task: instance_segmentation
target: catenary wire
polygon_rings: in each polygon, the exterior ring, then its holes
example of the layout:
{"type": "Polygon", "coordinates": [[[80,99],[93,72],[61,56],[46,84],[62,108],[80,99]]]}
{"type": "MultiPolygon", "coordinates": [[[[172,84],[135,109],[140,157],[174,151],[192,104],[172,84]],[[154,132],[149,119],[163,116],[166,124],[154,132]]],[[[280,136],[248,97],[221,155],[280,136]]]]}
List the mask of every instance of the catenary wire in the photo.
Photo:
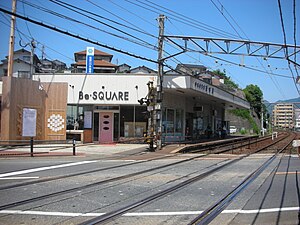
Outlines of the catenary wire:
{"type": "MultiPolygon", "coordinates": [[[[294,0],[293,3],[293,19],[294,21],[293,26],[294,24],[293,29],[293,33],[294,33],[293,37],[294,41],[295,49],[294,51],[296,52],[297,41],[296,40],[296,26],[297,28],[296,23],[296,0],[294,0]]],[[[295,64],[295,68],[298,78],[299,76],[298,69],[296,65],[295,64]]],[[[297,55],[296,57],[297,53],[296,55],[295,53],[294,58],[295,63],[297,60],[297,55]]]]}
{"type": "MultiPolygon", "coordinates": [[[[118,38],[128,41],[132,42],[132,43],[140,45],[151,49],[155,49],[156,46],[151,45],[153,44],[148,43],[143,40],[138,38],[123,31],[119,30],[119,32],[122,32],[138,40],[138,41],[122,36],[107,31],[94,26],[90,24],[86,23],[83,22],[59,13],[34,4],[28,2],[24,0],[21,0],[21,1],[30,6],[43,11],[47,13],[49,13],[53,15],[79,24],[84,25],[91,28],[105,33],[118,38]]],[[[118,28],[113,28],[116,29],[118,28]]]]}
{"type": "MultiPolygon", "coordinates": [[[[72,5],[60,0],[48,0],[56,4],[60,3],[61,7],[63,5],[68,6],[74,8],[78,10],[94,16],[104,20],[106,20],[117,25],[130,29],[134,31],[139,32],[143,34],[147,35],[151,37],[156,38],[156,36],[136,26],[128,21],[123,19],[120,17],[117,18],[121,19],[127,23],[134,27],[131,27],[129,26],[116,21],[100,15],[84,9],[82,7],[78,7],[74,5],[72,5]]],[[[105,11],[110,13],[109,11],[92,2],[87,0],[87,2],[88,2],[99,8],[100,8],[105,11]]],[[[118,15],[116,15],[112,13],[112,15],[116,16],[118,15]]],[[[93,19],[94,21],[94,18],[90,18],[93,19]]],[[[100,23],[102,23],[101,21],[100,23]]]]}
{"type": "Polygon", "coordinates": [[[32,19],[28,17],[23,16],[17,13],[13,13],[5,9],[0,7],[0,11],[10,15],[13,15],[21,19],[28,21],[32,23],[49,29],[65,35],[70,36],[77,39],[91,43],[101,47],[109,49],[114,51],[117,52],[125,54],[135,58],[141,59],[146,61],[151,62],[156,64],[158,62],[155,60],[151,59],[125,51],[121,49],[115,48],[115,47],[104,44],[102,44],[97,41],[92,40],[73,33],[71,33],[68,31],[63,30],[54,26],[32,19]]]}
{"type": "MultiPolygon", "coordinates": [[[[242,32],[247,38],[250,42],[250,39],[240,26],[237,23],[234,19],[226,9],[223,4],[221,4],[219,0],[218,1],[222,8],[222,10],[217,6],[213,0],[210,1],[213,3],[213,4],[222,15],[229,24],[234,30],[239,37],[243,39],[242,37],[237,30],[229,20],[222,12],[223,8],[225,10],[230,17],[239,28],[242,32]]],[[[274,78],[270,75],[273,75],[273,73],[272,71],[270,72],[266,69],[262,62],[256,57],[255,57],[257,61],[262,67],[269,76],[273,83],[277,89],[285,99],[285,95],[284,93],[280,87],[276,79],[272,79],[274,78]]]]}
{"type": "MultiPolygon", "coordinates": [[[[278,0],[278,5],[280,17],[282,31],[283,33],[284,44],[286,45],[287,41],[286,40],[286,34],[284,24],[282,11],[281,2],[282,1],[278,0]]],[[[297,90],[299,95],[300,95],[300,92],[298,87],[296,83],[296,79],[293,72],[291,68],[290,62],[288,61],[288,66],[292,74],[295,86],[297,90]]],[[[288,59],[288,50],[286,47],[285,52],[287,59],[288,59]]]]}
{"type": "Polygon", "coordinates": [[[123,0],[125,1],[139,7],[154,13],[156,14],[160,14],[162,12],[169,14],[171,14],[167,16],[173,19],[173,20],[192,27],[217,35],[224,37],[227,36],[225,37],[232,36],[230,37],[236,36],[223,31],[219,30],[216,28],[211,28],[207,26],[209,25],[201,25],[197,20],[197,23],[192,21],[191,19],[185,16],[178,13],[176,13],[170,10],[168,12],[165,10],[161,10],[166,8],[160,6],[159,8],[157,7],[152,6],[157,4],[153,3],[152,5],[144,3],[138,0],[135,0],[140,3],[142,4],[139,4],[130,0],[123,0]],[[142,6],[145,5],[147,6],[142,6]],[[180,14],[180,18],[179,16],[180,14]]]}

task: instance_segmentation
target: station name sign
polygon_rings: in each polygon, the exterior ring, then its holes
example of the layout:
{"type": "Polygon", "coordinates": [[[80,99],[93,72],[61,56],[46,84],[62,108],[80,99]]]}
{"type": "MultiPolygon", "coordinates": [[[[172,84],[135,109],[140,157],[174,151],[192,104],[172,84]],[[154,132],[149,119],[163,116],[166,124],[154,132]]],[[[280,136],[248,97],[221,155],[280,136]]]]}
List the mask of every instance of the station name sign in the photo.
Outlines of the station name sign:
{"type": "Polygon", "coordinates": [[[195,81],[197,82],[194,82],[193,88],[196,90],[209,94],[213,95],[214,93],[214,88],[209,86],[210,85],[205,84],[201,82],[195,81]]]}
{"type": "Polygon", "coordinates": [[[106,101],[129,101],[129,92],[127,91],[121,92],[123,91],[112,92],[114,91],[93,91],[93,92],[89,94],[82,91],[79,91],[79,100],[92,100],[97,101],[95,100],[106,101]]]}

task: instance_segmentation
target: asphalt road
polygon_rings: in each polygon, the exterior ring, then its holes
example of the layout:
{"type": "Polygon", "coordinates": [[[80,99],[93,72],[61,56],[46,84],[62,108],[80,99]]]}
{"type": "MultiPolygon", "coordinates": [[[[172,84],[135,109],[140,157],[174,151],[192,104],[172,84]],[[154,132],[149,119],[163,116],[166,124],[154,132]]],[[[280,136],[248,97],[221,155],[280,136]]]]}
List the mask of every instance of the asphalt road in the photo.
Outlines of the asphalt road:
{"type": "MultiPolygon", "coordinates": [[[[18,157],[0,158],[0,215],[0,224],[77,224],[130,204],[158,192],[162,191],[209,169],[234,157],[230,155],[222,155],[200,158],[183,163],[145,173],[116,181],[99,183],[102,181],[164,165],[171,162],[177,162],[188,158],[192,155],[178,155],[157,160],[146,161],[146,156],[142,160],[133,160],[129,157],[122,159],[120,157],[107,159],[98,155],[87,155],[82,156],[36,157],[18,157]],[[6,208],[2,206],[57,192],[75,188],[79,189],[56,196],[52,196],[32,202],[6,208]],[[82,174],[38,183],[33,182],[77,173],[82,174]],[[98,182],[100,185],[92,185],[83,189],[78,188],[98,182]],[[20,185],[12,188],[11,185],[20,185]]],[[[298,155],[281,155],[272,162],[270,166],[235,199],[211,224],[299,224],[299,201],[300,165],[298,155]]],[[[136,208],[113,221],[108,224],[187,224],[204,210],[227,194],[243,180],[243,179],[271,156],[267,154],[258,154],[244,159],[184,188],[169,194],[142,207],[136,208]]],[[[143,157],[147,155],[147,152],[142,152],[143,157]]],[[[115,151],[112,145],[110,151],[115,151]]],[[[160,153],[157,157],[164,157],[160,153]]],[[[106,151],[106,156],[110,155],[106,151]]]]}

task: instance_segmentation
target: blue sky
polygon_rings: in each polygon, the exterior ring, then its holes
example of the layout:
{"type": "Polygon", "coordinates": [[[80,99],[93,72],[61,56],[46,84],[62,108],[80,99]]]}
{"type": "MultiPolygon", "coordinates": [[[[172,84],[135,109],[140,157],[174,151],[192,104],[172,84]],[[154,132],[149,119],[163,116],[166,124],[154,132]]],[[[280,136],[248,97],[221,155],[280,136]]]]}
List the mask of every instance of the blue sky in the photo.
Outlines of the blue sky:
{"type": "MultiPolygon", "coordinates": [[[[76,0],[61,1],[77,7],[99,15],[102,18],[97,18],[102,24],[66,9],[48,0],[19,0],[17,6],[18,13],[79,35],[99,42],[103,44],[153,60],[157,59],[157,51],[153,48],[157,47],[158,26],[157,19],[160,13],[166,15],[165,28],[165,34],[206,37],[238,39],[247,39],[254,41],[277,43],[284,43],[278,4],[278,0],[189,0],[183,1],[159,0],[76,0]],[[51,13],[58,13],[81,22],[79,23],[52,15],[51,13]],[[41,11],[41,7],[53,11],[49,13],[41,11]],[[106,23],[118,30],[113,29],[103,24],[106,23]],[[147,47],[141,46],[141,42],[146,43],[147,47]],[[201,22],[201,28],[199,25],[196,21],[201,22]]],[[[271,102],[299,97],[297,89],[292,78],[292,74],[286,60],[269,59],[265,60],[261,58],[226,55],[212,55],[237,64],[244,64],[251,68],[265,71],[261,72],[252,70],[196,53],[187,53],[165,61],[169,65],[175,68],[177,63],[185,63],[200,64],[206,66],[211,70],[226,70],[227,75],[243,89],[250,84],[258,85],[263,92],[265,99],[271,102]]],[[[157,70],[157,65],[147,61],[141,60],[58,33],[22,20],[17,18],[17,28],[15,49],[20,49],[19,40],[24,44],[29,42],[32,37],[38,42],[36,53],[40,58],[43,45],[45,50],[45,57],[52,60],[57,59],[63,61],[69,65],[74,62],[74,52],[85,50],[87,46],[93,46],[100,50],[114,55],[112,63],[117,64],[126,63],[133,67],[144,65],[157,70]]],[[[294,44],[294,35],[293,0],[281,0],[282,11],[287,40],[287,44],[294,44]]],[[[9,16],[0,12],[1,47],[0,52],[0,60],[8,54],[9,30],[9,16]]],[[[300,1],[296,0],[296,37],[300,38],[300,21],[299,10],[300,1]]],[[[11,9],[11,1],[5,0],[0,2],[0,7],[9,10],[11,9]]],[[[175,53],[177,49],[165,43],[165,51],[175,53]]],[[[297,75],[293,65],[292,72],[297,75]]],[[[300,53],[297,60],[299,64],[300,53]]]]}

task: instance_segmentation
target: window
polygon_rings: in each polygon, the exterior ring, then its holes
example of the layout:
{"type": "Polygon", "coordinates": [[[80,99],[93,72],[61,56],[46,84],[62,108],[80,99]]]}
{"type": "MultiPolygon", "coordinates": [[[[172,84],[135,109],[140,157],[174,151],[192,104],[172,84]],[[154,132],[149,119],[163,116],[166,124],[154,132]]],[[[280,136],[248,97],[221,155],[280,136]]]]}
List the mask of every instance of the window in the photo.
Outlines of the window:
{"type": "Polygon", "coordinates": [[[30,76],[30,71],[18,71],[18,77],[21,78],[28,78],[29,80],[30,76]]]}
{"type": "Polygon", "coordinates": [[[147,108],[144,106],[121,106],[120,109],[120,136],[123,137],[142,137],[143,133],[147,131],[147,113],[148,115],[147,108]]]}
{"type": "Polygon", "coordinates": [[[172,109],[168,108],[163,110],[163,116],[164,132],[174,135],[176,133],[183,133],[183,110],[181,109],[172,109]]]}
{"type": "Polygon", "coordinates": [[[68,105],[67,108],[67,130],[71,130],[74,129],[74,126],[77,121],[78,125],[78,130],[83,130],[84,128],[84,111],[92,111],[92,106],[87,105],[81,106],[83,105],[76,106],[78,105],[68,105]]]}
{"type": "Polygon", "coordinates": [[[23,58],[22,59],[27,62],[30,62],[30,56],[29,55],[25,55],[21,57],[23,58]]]}

